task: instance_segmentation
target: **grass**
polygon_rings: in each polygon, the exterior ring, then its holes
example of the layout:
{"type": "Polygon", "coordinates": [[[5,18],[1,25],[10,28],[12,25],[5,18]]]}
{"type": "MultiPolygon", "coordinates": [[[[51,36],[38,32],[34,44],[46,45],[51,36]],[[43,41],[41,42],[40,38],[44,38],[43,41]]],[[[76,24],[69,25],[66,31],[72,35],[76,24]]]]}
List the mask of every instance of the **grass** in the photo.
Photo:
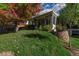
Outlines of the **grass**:
{"type": "Polygon", "coordinates": [[[71,39],[71,45],[76,48],[79,48],[79,37],[77,36],[73,36],[71,39]]]}
{"type": "Polygon", "coordinates": [[[21,30],[23,31],[19,31],[16,33],[1,34],[0,35],[0,52],[5,52],[3,51],[7,52],[5,51],[10,51],[16,54],[16,55],[23,56],[69,56],[70,54],[68,50],[63,47],[59,39],[55,36],[50,33],[44,31],[30,30],[21,30]]]}

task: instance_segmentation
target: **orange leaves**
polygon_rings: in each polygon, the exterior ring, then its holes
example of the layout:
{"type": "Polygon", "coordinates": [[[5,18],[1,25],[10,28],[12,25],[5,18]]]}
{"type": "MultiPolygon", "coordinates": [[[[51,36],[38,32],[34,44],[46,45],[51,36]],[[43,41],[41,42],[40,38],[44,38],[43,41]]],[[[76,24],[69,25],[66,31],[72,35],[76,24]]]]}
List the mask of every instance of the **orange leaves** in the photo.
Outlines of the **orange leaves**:
{"type": "Polygon", "coordinates": [[[42,10],[41,7],[40,3],[34,3],[22,4],[10,3],[9,5],[8,3],[9,9],[10,10],[4,11],[5,10],[0,10],[0,14],[4,15],[5,16],[9,15],[8,14],[12,15],[17,18],[29,18],[35,15],[37,14],[35,13],[38,13],[42,10]]]}
{"type": "Polygon", "coordinates": [[[32,4],[28,4],[26,8],[26,14],[28,18],[30,16],[31,17],[35,15],[37,14],[35,13],[39,13],[42,9],[41,10],[41,5],[39,3],[36,3],[32,4]]]}
{"type": "Polygon", "coordinates": [[[42,9],[40,5],[41,4],[39,4],[35,6],[35,12],[37,13],[41,11],[42,9]]]}
{"type": "Polygon", "coordinates": [[[8,4],[10,9],[14,8],[16,4],[17,3],[10,3],[8,4]]]}
{"type": "Polygon", "coordinates": [[[9,13],[8,11],[0,10],[0,14],[4,15],[6,18],[9,13]]]}
{"type": "Polygon", "coordinates": [[[9,8],[10,9],[6,10],[0,9],[0,14],[6,17],[7,18],[11,18],[8,16],[13,15],[15,16],[13,17],[17,17],[17,15],[13,9],[14,8],[16,4],[12,3],[8,4],[7,4],[9,8]]]}

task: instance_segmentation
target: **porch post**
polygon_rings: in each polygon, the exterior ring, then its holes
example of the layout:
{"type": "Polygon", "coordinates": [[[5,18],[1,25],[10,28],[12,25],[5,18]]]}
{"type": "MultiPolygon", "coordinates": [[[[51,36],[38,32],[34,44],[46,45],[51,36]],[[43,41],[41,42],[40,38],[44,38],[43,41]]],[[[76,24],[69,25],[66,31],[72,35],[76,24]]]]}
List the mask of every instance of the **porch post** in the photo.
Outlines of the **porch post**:
{"type": "Polygon", "coordinates": [[[56,28],[57,16],[56,15],[52,15],[51,19],[52,29],[55,33],[56,32],[56,28]]]}

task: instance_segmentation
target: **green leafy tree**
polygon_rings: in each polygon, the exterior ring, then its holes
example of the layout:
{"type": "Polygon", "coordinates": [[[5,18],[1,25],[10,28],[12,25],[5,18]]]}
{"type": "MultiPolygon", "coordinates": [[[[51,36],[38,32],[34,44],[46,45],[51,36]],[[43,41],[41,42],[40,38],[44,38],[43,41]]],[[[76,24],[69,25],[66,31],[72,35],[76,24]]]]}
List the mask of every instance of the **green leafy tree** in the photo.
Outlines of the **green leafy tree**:
{"type": "Polygon", "coordinates": [[[70,3],[72,4],[67,4],[67,6],[62,10],[60,15],[58,19],[58,26],[60,24],[61,25],[59,30],[68,30],[66,29],[70,28],[75,25],[79,25],[79,4],[70,3]]]}
{"type": "Polygon", "coordinates": [[[63,26],[62,30],[63,29],[67,28],[67,25],[71,27],[71,26],[76,25],[78,25],[79,23],[79,4],[70,3],[72,4],[67,4],[66,8],[65,8],[62,10],[60,15],[58,19],[59,19],[59,23],[63,26]]]}
{"type": "MultiPolygon", "coordinates": [[[[74,3],[65,4],[68,5],[62,10],[60,15],[58,19],[57,29],[58,31],[58,36],[64,40],[64,42],[69,43],[70,43],[68,30],[69,28],[73,28],[71,27],[75,25],[78,26],[79,24],[79,4],[74,3]]],[[[71,31],[70,29],[70,34],[72,34],[71,31]]]]}

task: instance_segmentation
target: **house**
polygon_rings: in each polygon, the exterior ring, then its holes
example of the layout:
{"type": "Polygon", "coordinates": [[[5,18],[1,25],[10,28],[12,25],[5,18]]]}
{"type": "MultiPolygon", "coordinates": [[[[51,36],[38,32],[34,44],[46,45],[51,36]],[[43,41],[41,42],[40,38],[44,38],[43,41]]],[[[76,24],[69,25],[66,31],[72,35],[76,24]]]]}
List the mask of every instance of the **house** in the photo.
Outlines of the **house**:
{"type": "Polygon", "coordinates": [[[59,15],[60,10],[64,8],[66,5],[67,4],[61,3],[62,4],[58,4],[54,3],[56,4],[52,3],[44,3],[46,4],[42,4],[43,10],[36,14],[37,15],[32,17],[33,20],[29,21],[28,25],[29,24],[34,25],[32,24],[37,25],[37,26],[35,27],[39,27],[43,22],[43,25],[49,24],[53,25],[52,26],[51,30],[56,31],[56,26],[57,18],[59,15]],[[38,20],[39,20],[39,21],[38,22],[38,20]],[[34,23],[35,23],[36,24],[34,24],[34,23]],[[38,23],[39,24],[37,24],[37,23],[38,23]]]}

